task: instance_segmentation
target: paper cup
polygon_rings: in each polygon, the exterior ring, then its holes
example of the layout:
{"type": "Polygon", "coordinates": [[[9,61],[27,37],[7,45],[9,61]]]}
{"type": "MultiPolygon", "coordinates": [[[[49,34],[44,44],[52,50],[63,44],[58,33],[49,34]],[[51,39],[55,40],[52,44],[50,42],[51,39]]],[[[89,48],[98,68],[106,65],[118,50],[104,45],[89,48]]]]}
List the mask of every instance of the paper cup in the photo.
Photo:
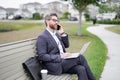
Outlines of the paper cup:
{"type": "Polygon", "coordinates": [[[42,80],[46,80],[48,71],[45,69],[41,70],[41,72],[42,80]]]}

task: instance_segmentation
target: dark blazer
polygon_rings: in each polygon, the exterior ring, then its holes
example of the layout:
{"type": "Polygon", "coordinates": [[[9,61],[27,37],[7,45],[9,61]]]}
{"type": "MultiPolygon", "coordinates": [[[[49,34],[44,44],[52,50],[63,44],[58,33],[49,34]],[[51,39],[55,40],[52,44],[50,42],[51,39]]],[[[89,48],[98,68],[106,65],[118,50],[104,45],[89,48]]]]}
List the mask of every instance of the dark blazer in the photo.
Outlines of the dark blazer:
{"type": "MultiPolygon", "coordinates": [[[[37,42],[37,49],[39,58],[37,59],[42,60],[44,66],[47,68],[48,72],[48,73],[56,75],[58,75],[62,73],[62,64],[61,66],[62,59],[61,59],[59,50],[58,46],[56,42],[49,32],[46,30],[38,37],[37,42]]],[[[64,53],[65,51],[66,53],[65,48],[69,47],[68,35],[63,37],[59,36],[61,35],[56,34],[62,45],[64,53]]]]}

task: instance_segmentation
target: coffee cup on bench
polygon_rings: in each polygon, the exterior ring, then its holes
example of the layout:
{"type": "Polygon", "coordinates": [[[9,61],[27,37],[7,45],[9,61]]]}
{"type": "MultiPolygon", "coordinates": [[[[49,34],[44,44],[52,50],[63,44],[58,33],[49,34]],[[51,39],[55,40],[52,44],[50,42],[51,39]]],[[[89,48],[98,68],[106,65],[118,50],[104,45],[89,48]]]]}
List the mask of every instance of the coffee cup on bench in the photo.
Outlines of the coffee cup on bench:
{"type": "Polygon", "coordinates": [[[41,72],[42,80],[46,80],[48,71],[45,69],[43,69],[39,72],[41,72]]]}

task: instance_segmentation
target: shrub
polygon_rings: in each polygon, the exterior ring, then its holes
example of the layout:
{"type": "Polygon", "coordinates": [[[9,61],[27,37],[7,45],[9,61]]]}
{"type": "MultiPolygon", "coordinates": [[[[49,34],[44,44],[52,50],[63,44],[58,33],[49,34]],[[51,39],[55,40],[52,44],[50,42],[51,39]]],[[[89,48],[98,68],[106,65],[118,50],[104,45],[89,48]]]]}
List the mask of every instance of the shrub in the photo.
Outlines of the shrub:
{"type": "Polygon", "coordinates": [[[90,18],[86,18],[86,21],[91,21],[91,19],[90,18]]]}
{"type": "Polygon", "coordinates": [[[84,15],[85,17],[86,22],[87,21],[91,21],[93,19],[91,19],[89,14],[87,13],[85,13],[84,15]]]}
{"type": "Polygon", "coordinates": [[[85,18],[90,18],[89,14],[87,13],[84,14],[85,18]]]}
{"type": "Polygon", "coordinates": [[[33,14],[33,18],[34,20],[38,20],[42,19],[42,15],[41,17],[39,13],[35,13],[33,14]]]}
{"type": "Polygon", "coordinates": [[[104,24],[120,24],[120,19],[115,19],[113,20],[105,20],[97,21],[97,23],[104,24]]]}
{"type": "Polygon", "coordinates": [[[70,13],[69,12],[65,12],[61,18],[62,19],[68,19],[70,15],[70,13]]]}

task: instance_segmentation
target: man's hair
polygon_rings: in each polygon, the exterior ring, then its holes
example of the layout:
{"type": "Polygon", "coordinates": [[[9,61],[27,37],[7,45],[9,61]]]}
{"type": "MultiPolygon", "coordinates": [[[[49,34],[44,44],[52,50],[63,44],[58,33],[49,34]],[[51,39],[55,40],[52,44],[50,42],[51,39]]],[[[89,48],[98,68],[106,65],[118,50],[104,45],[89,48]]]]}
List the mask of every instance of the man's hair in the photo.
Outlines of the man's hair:
{"type": "Polygon", "coordinates": [[[52,16],[54,16],[58,17],[56,13],[52,13],[50,14],[45,16],[45,25],[47,26],[46,20],[50,20],[52,16]]]}

